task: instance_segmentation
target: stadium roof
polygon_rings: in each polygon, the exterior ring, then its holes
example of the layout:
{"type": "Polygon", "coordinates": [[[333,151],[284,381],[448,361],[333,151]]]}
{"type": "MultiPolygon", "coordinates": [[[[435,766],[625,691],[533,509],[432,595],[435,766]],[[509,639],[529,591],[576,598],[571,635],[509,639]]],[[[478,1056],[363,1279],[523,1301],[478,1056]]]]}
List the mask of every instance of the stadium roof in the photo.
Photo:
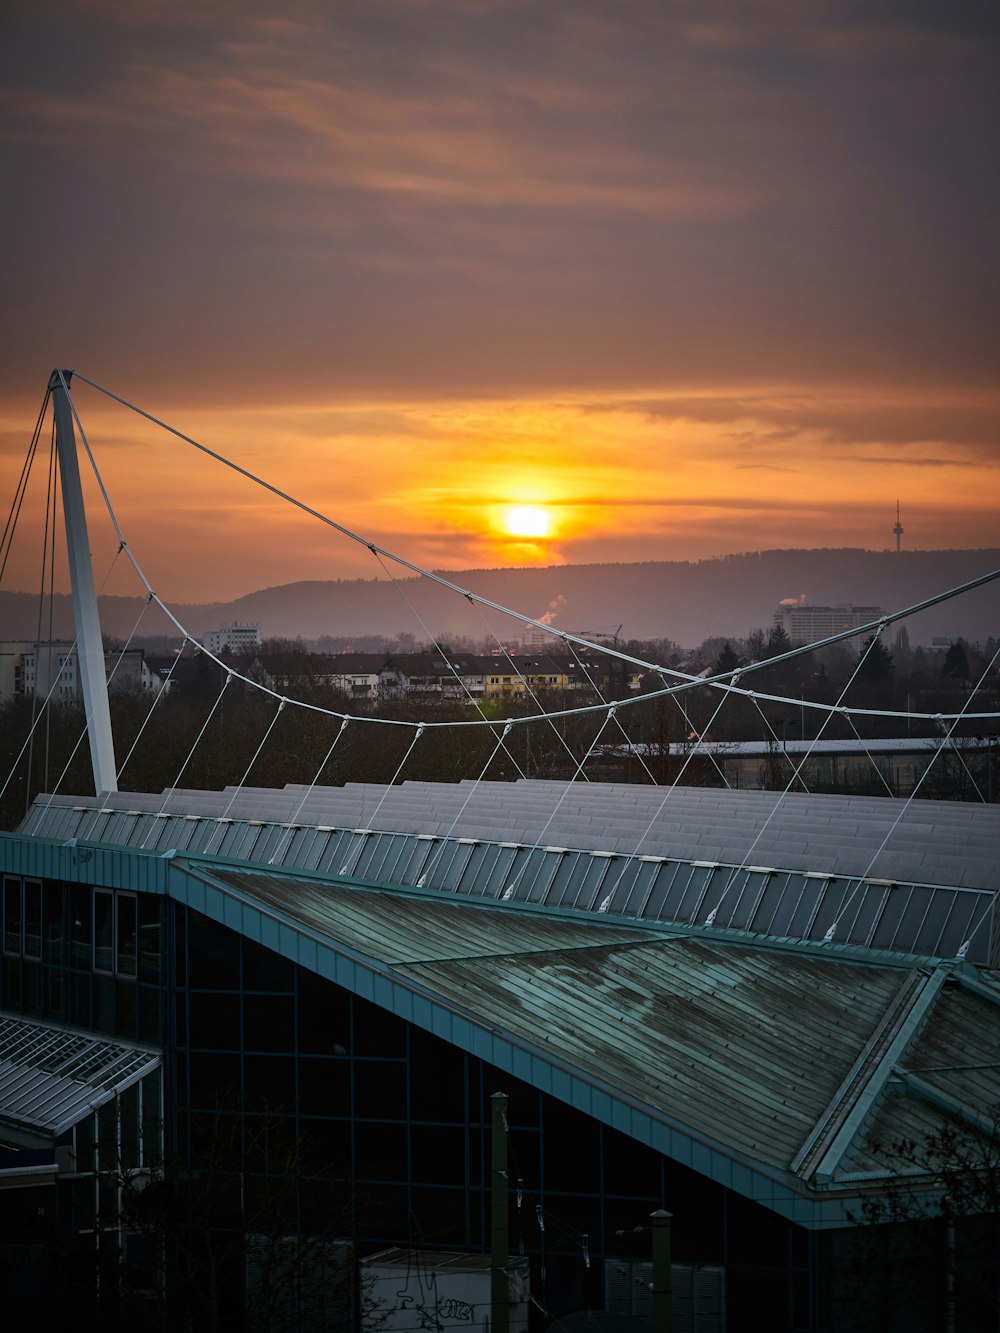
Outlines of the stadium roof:
{"type": "Polygon", "coordinates": [[[960,937],[977,913],[988,929],[1000,847],[999,810],[913,802],[905,808],[908,838],[894,819],[905,803],[823,797],[776,800],[772,794],[517,783],[194,792],[36,803],[21,834],[0,837],[0,859],[7,870],[164,894],[806,1227],[843,1226],[861,1193],[883,1182],[890,1167],[876,1144],[933,1132],[943,1121],[985,1128],[1000,1097],[1000,984],[993,975],[951,956],[931,958],[903,944],[960,937]],[[854,889],[864,902],[882,904],[862,946],[822,941],[822,927],[854,889]],[[691,857],[691,842],[714,824],[720,844],[753,849],[755,864],[740,869],[691,857]],[[888,876],[915,855],[944,881],[905,884],[888,876]],[[837,874],[809,872],[811,828],[830,835],[817,845],[836,862],[837,874]],[[771,923],[807,921],[798,939],[760,930],[765,911],[771,923]],[[728,883],[736,902],[704,925],[705,910],[728,883]],[[798,869],[758,865],[759,845],[770,831],[775,866],[798,857],[798,869]],[[881,879],[864,873],[874,851],[888,850],[881,879]],[[658,824],[644,834],[665,795],[673,818],[658,824]],[[892,936],[880,948],[878,920],[892,922],[892,936]],[[547,842],[558,819],[566,846],[547,842]]]}
{"type": "Polygon", "coordinates": [[[228,788],[222,792],[171,790],[158,795],[123,793],[98,798],[38,797],[20,831],[43,838],[96,842],[156,853],[182,851],[383,883],[435,888],[479,897],[501,897],[642,919],[701,924],[707,920],[767,935],[822,940],[830,933],[839,941],[948,958],[964,951],[973,961],[997,963],[995,898],[1000,885],[1000,806],[833,795],[524,780],[519,782],[351,784],[342,787],[228,788]]]}

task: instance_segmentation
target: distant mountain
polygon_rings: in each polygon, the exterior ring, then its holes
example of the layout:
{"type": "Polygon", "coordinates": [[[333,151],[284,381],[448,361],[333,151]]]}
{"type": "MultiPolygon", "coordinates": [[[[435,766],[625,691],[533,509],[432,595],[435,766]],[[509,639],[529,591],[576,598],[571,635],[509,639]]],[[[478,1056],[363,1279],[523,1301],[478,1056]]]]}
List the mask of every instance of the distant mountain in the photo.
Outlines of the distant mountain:
{"type": "MultiPolygon", "coordinates": [[[[591,633],[612,632],[621,623],[623,638],[668,638],[689,647],[715,635],[741,637],[757,626],[770,626],[777,603],[786,598],[802,598],[815,605],[846,603],[877,606],[889,611],[907,607],[1000,568],[1000,549],[890,552],[828,549],[763,551],[690,562],[647,562],[439,572],[449,582],[538,619],[548,614],[557,628],[591,633]]],[[[521,637],[516,623],[499,612],[475,606],[426,579],[409,576],[396,580],[306,581],[260,590],[228,603],[176,604],[172,612],[194,637],[226,622],[259,622],[266,637],[308,637],[411,633],[417,640],[465,635],[476,639],[521,637]]],[[[911,642],[927,644],[934,637],[963,637],[972,642],[1000,634],[1000,581],[926,611],[906,623],[911,642]]],[[[38,621],[37,599],[31,594],[0,593],[0,639],[33,637],[38,621]]],[[[104,632],[124,639],[130,634],[144,599],[102,598],[101,610],[104,632]]],[[[140,623],[143,636],[175,632],[166,617],[153,606],[140,623]]],[[[54,618],[56,635],[73,636],[70,598],[57,597],[54,618]]]]}

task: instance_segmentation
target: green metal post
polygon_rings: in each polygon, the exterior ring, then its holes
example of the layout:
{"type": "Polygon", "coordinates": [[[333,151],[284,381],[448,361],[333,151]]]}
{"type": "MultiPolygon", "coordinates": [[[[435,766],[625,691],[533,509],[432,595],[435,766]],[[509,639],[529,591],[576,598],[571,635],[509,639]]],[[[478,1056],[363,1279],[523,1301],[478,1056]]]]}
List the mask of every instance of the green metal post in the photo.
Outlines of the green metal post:
{"type": "Polygon", "coordinates": [[[653,1260],[652,1320],[653,1333],[672,1333],[672,1319],[671,1214],[661,1209],[651,1213],[653,1260]]]}
{"type": "Polygon", "coordinates": [[[492,1142],[491,1161],[492,1169],[491,1286],[491,1333],[509,1333],[509,1280],[507,1272],[509,1257],[508,1213],[509,1195],[507,1136],[506,1118],[509,1096],[499,1092],[491,1095],[492,1117],[492,1142]]]}

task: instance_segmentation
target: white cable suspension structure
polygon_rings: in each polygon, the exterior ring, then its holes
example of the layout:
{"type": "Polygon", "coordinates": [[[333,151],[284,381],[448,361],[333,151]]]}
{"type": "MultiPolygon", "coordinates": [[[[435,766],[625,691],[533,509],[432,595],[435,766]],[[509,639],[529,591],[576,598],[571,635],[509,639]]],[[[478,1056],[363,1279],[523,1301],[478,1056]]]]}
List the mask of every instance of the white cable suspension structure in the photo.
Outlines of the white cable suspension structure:
{"type": "MultiPolygon", "coordinates": [[[[389,570],[381,554],[373,551],[374,557],[390,582],[399,594],[428,637],[433,646],[464,692],[469,702],[474,707],[478,707],[477,702],[466,682],[458,673],[450,658],[431,631],[402,587],[389,570]]],[[[513,754],[505,745],[505,750],[518,773],[522,778],[526,776],[513,754]]]]}
{"type": "MultiPolygon", "coordinates": [[[[755,836],[747,849],[739,866],[732,868],[718,900],[706,917],[704,924],[710,926],[714,924],[717,914],[737,879],[747,868],[752,854],[789,793],[801,770],[811,755],[832,715],[828,715],[798,766],[794,768],[792,776],[757,831],[755,836]]],[[[842,703],[854,682],[862,671],[865,663],[880,643],[879,635],[872,635],[839,697],[838,704],[842,703]]]]}
{"type": "Polygon", "coordinates": [[[575,772],[564,785],[561,793],[548,816],[534,844],[529,850],[520,870],[511,883],[505,887],[501,896],[503,902],[511,899],[530,862],[531,854],[541,847],[544,836],[572,788],[574,782],[597,745],[606,727],[610,724],[616,711],[616,705],[612,705],[608,710],[605,720],[582,758],[578,762],[575,772]]]}
{"type": "MultiPolygon", "coordinates": [[[[274,715],[258,745],[239,783],[235,786],[222,814],[217,820],[217,830],[220,844],[225,835],[225,825],[228,819],[230,811],[246,783],[250,773],[253,768],[285,707],[287,700],[282,699],[279,703],[274,715]]],[[[205,847],[206,853],[211,853],[211,838],[205,847]]]]}
{"type": "MultiPolygon", "coordinates": [[[[576,763],[576,758],[564,736],[555,725],[555,719],[559,714],[546,711],[525,678],[525,689],[540,711],[537,716],[547,718],[549,726],[557,740],[561,745],[572,763],[576,763]]],[[[474,603],[474,608],[487,632],[506,659],[513,676],[520,674],[509,652],[483,614],[482,607],[474,603]]],[[[526,775],[519,768],[522,778],[526,775]]]]}
{"type": "MultiPolygon", "coordinates": [[[[397,782],[416,745],[424,733],[426,727],[418,724],[409,745],[400,762],[390,782],[386,787],[374,810],[367,820],[367,825],[363,821],[363,794],[361,811],[359,813],[359,825],[358,832],[371,832],[374,821],[377,817],[391,789],[397,782]]],[[[352,864],[342,866],[340,874],[352,874],[362,851],[363,843],[358,848],[352,864]]]]}
{"type": "MultiPolygon", "coordinates": [[[[678,680],[690,683],[694,679],[685,673],[639,658],[615,648],[601,647],[582,636],[558,629],[467,589],[374,543],[276,486],[109,390],[80,372],[73,371],[75,377],[126,408],[343,535],[373,552],[474,602],[514,618],[553,637],[603,651],[624,661],[648,670],[663,672],[678,680]]],[[[741,668],[745,672],[773,666],[811,651],[872,632],[960,594],[1000,579],[1000,570],[996,570],[900,611],[881,617],[865,625],[842,631],[810,644],[741,668]]],[[[734,673],[730,672],[694,682],[699,685],[725,686],[734,673]]],[[[74,406],[74,417],[80,426],[79,417],[74,406]]]]}
{"type": "Polygon", "coordinates": [[[172,660],[170,667],[158,690],[153,695],[149,708],[124,760],[118,769],[117,776],[120,779],[133,755],[158,704],[168,694],[176,666],[188,641],[186,638],[181,649],[172,660]]]}
{"type": "MultiPolygon", "coordinates": [[[[604,652],[619,659],[678,682],[659,691],[619,701],[621,707],[630,707],[663,697],[705,687],[825,713],[838,711],[836,705],[743,689],[734,680],[754,671],[764,669],[838,642],[858,637],[868,629],[876,630],[1000,578],[999,569],[863,626],[839,633],[776,656],[707,678],[696,677],[592,642],[584,637],[557,629],[472,592],[361,537],[316,510],[109,391],[76,371],[73,375],[134,412],[379,555],[463,596],[473,605],[488,607],[562,640],[604,652]]],[[[154,590],[122,533],[74,401],[67,390],[68,401],[118,539],[146,592],[185,639],[196,641],[154,590]]],[[[346,713],[299,700],[288,700],[297,707],[339,719],[348,717],[370,724],[413,728],[417,724],[408,720],[346,713]]],[[[901,710],[851,709],[856,715],[921,720],[950,719],[954,714],[927,714],[901,710]]],[[[523,721],[556,719],[604,713],[604,705],[596,704],[551,711],[523,721]]],[[[284,696],[265,685],[233,670],[207,649],[202,649],[206,656],[247,685],[278,700],[284,696]]],[[[490,727],[494,721],[481,718],[420,723],[426,728],[490,727]]],[[[994,720],[1000,713],[963,713],[967,720],[994,720]]]]}
{"type": "Polygon", "coordinates": [[[895,798],[896,794],[892,789],[885,775],[879,767],[869,748],[869,742],[861,736],[854,721],[852,714],[848,713],[845,717],[871,766],[885,789],[888,796],[895,798]]]}
{"type": "Polygon", "coordinates": [[[350,719],[345,717],[342,721],[315,774],[295,808],[282,837],[268,861],[270,866],[283,857],[295,831],[295,826],[308,799],[314,790],[322,773],[349,724],[350,719]]]}
{"type": "MultiPolygon", "coordinates": [[[[35,728],[45,714],[59,681],[59,674],[57,671],[45,700],[18,756],[12,765],[6,781],[0,792],[0,798],[4,794],[30,741],[35,728]]],[[[80,748],[87,737],[91,718],[85,715],[83,727],[69,755],[52,792],[48,796],[47,806],[50,807],[80,748]]],[[[110,578],[123,549],[119,547],[109,566],[101,585],[96,595],[100,595],[110,578]]],[[[128,640],[129,644],[135,634],[148,606],[147,602],[136,621],[128,640]]],[[[72,640],[71,653],[78,652],[79,633],[72,640]]],[[[112,678],[122,660],[120,655],[112,671],[112,678]]]]}
{"type": "MultiPolygon", "coordinates": [[[[233,673],[226,673],[218,694],[184,760],[172,785],[165,789],[163,799],[156,816],[164,816],[171,795],[178,789],[179,782],[204,734],[222,700],[226,690],[234,678],[233,673]]],[[[145,849],[155,826],[155,818],[141,846],[145,849]]]]}
{"type": "Polygon", "coordinates": [[[472,785],[443,838],[439,839],[437,847],[427,867],[420,876],[417,882],[417,888],[423,888],[436,867],[448,841],[453,835],[466,809],[472,800],[495,758],[502,748],[506,749],[505,744],[506,737],[512,729],[513,722],[507,721],[497,739],[497,743],[472,785]]]}
{"type": "MultiPolygon", "coordinates": [[[[828,941],[833,941],[840,922],[862,886],[870,875],[879,857],[885,849],[892,835],[902,821],[924,782],[933,765],[933,760],[921,774],[907,798],[902,803],[896,816],[873,855],[863,875],[858,877],[855,887],[842,904],[840,909],[823,938],[828,941]]],[[[981,687],[987,676],[1000,658],[1000,645],[998,645],[969,696],[970,700],[981,687]]],[[[961,714],[952,721],[935,753],[935,759],[951,739],[961,717],[961,714]]]]}
{"type": "Polygon", "coordinates": [[[760,705],[759,696],[752,694],[751,699],[757,714],[760,718],[765,731],[769,733],[775,747],[775,753],[779,754],[791,770],[791,776],[790,781],[798,780],[805,792],[810,791],[801,773],[797,772],[794,762],[779,738],[771,722],[767,717],[760,705]]]}
{"type": "MultiPolygon", "coordinates": [[[[972,713],[969,708],[975,690],[959,713],[917,713],[899,710],[849,708],[843,705],[843,696],[833,705],[812,700],[794,699],[784,695],[753,691],[740,683],[745,675],[786,662],[823,647],[859,636],[868,628],[875,629],[872,643],[890,624],[1000,578],[1000,570],[985,575],[898,612],[883,616],[870,626],[854,628],[762,661],[743,665],[730,671],[707,677],[696,676],[654,663],[602,644],[596,644],[582,636],[558,629],[474,593],[367,540],[210,449],[102,387],[83,375],[76,375],[80,380],[171,434],[332,528],[342,535],[365,546],[374,556],[388,579],[395,586],[417,620],[425,630],[451,672],[465,691],[470,703],[475,704],[475,699],[448,656],[430,633],[406,592],[387,566],[386,561],[394,563],[463,597],[474,607],[495,642],[500,642],[483,613],[484,607],[512,617],[525,625],[543,630],[557,642],[564,643],[580,666],[576,645],[585,647],[656,674],[665,686],[660,690],[619,700],[610,709],[599,687],[597,693],[601,702],[547,711],[528,686],[534,703],[541,709],[538,714],[509,720],[500,735],[496,748],[476,781],[476,785],[482,781],[499,748],[503,748],[522,778],[525,774],[505,743],[513,725],[532,725],[541,722],[553,729],[575,766],[570,784],[582,775],[587,782],[589,778],[583,771],[584,765],[612,720],[632,752],[636,753],[650,781],[655,781],[648,766],[633,746],[618,714],[618,709],[652,704],[659,699],[672,697],[686,722],[690,723],[690,718],[679,697],[688,690],[712,688],[719,693],[719,702],[710,721],[700,734],[706,735],[729,695],[750,698],[777,743],[777,738],[760,705],[761,701],[819,712],[824,719],[816,737],[802,761],[793,772],[793,781],[797,778],[807,791],[801,772],[826,727],[835,715],[844,717],[860,740],[855,717],[899,718],[909,721],[933,721],[943,726],[952,723],[945,742],[950,742],[981,799],[982,793],[952,738],[958,721],[995,720],[1000,714],[994,711],[972,713]],[[578,762],[555,724],[558,720],[583,717],[603,715],[601,727],[582,760],[578,762]]],[[[287,697],[263,683],[236,671],[208,650],[200,650],[225,673],[222,689],[175,781],[176,788],[219,703],[226,688],[233,679],[238,679],[248,687],[274,699],[277,705],[276,714],[251,764],[255,762],[279,715],[287,704],[337,720],[341,727],[309,790],[313,787],[350,720],[368,724],[408,728],[415,734],[390,787],[396,782],[419,737],[427,729],[489,728],[496,734],[497,720],[481,717],[415,722],[409,719],[353,714],[287,697]]],[[[166,604],[157,596],[124,536],[68,386],[69,372],[56,371],[53,378],[63,390],[119,542],[115,561],[124,553],[146,592],[147,600],[128,641],[132,642],[143,614],[151,603],[155,603],[181,635],[185,645],[196,641],[166,604]]],[[[119,772],[123,771],[132,756],[159,699],[157,694],[119,772]]],[[[78,741],[49,799],[58,791],[86,734],[86,729],[78,741]]],[[[694,755],[694,750],[687,757],[674,781],[679,783],[694,755]]],[[[712,760],[727,786],[725,773],[712,752],[712,760]]],[[[164,813],[171,793],[168,788],[160,813],[164,813]]],[[[51,387],[43,403],[40,422],[51,393],[51,387]]],[[[13,774],[13,769],[0,793],[5,792],[13,774]]],[[[387,790],[378,804],[376,815],[386,799],[387,790]]],[[[634,852],[626,861],[618,880],[633,857],[634,852]]],[[[868,750],[864,747],[877,772],[879,771],[868,750]]],[[[550,823],[559,806],[549,816],[550,823]]],[[[177,659],[170,668],[172,675],[177,659]]],[[[23,747],[15,766],[23,755],[23,747]]]]}
{"type": "MultiPolygon", "coordinates": [[[[604,899],[599,910],[606,910],[615,896],[629,867],[641,853],[640,850],[655,827],[667,805],[673,791],[681,785],[681,780],[694,756],[693,748],[685,758],[673,782],[669,785],[663,788],[663,795],[632,851],[627,855],[609,892],[604,899]]],[[[725,703],[728,695],[722,694],[705,729],[707,732],[714,723],[725,703]]],[[[737,679],[739,675],[738,669],[736,673],[737,679]]]]}
{"type": "MultiPolygon", "coordinates": [[[[616,711],[614,719],[615,723],[625,742],[629,754],[637,758],[649,779],[651,785],[659,785],[649,767],[629,736],[616,711]]],[[[576,650],[575,644],[570,643],[569,648],[574,660],[586,676],[588,673],[576,650]]],[[[600,701],[607,706],[608,701],[595,681],[592,686],[595,690],[600,701]]],[[[719,771],[725,786],[729,785],[721,768],[719,771]]],[[[682,713],[686,717],[682,706],[678,704],[682,713]]]]}

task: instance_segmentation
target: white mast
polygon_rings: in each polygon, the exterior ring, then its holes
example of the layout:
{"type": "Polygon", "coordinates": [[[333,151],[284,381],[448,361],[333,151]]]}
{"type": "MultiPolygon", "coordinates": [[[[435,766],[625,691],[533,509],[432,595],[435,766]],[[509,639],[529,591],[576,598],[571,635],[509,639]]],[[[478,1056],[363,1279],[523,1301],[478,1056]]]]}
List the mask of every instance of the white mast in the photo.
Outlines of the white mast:
{"type": "Polygon", "coordinates": [[[91,753],[96,794],[117,791],[116,769],[109,709],[104,653],[93,574],[68,384],[72,374],[70,370],[54,370],[50,380],[56,430],[56,443],[61,484],[77,643],[77,654],[91,753]]]}

